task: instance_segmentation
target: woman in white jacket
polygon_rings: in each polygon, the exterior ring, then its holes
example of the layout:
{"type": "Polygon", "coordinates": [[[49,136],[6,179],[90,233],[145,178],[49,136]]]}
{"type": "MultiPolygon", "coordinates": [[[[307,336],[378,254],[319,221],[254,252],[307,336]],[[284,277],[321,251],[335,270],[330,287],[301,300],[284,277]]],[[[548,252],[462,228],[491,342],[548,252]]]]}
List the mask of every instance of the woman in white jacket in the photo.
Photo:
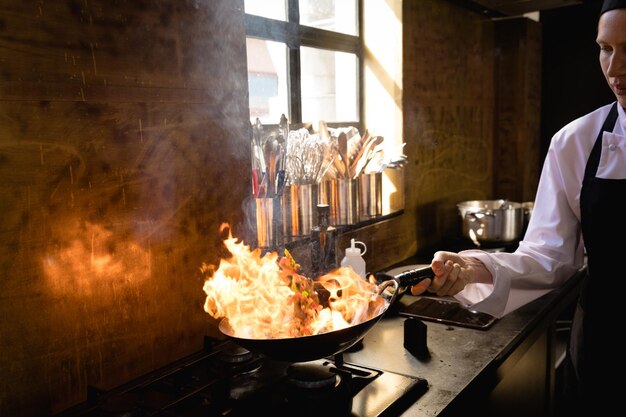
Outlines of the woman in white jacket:
{"type": "Polygon", "coordinates": [[[602,107],[568,124],[553,136],[542,172],[531,219],[524,239],[514,253],[490,253],[474,250],[457,253],[436,252],[431,264],[435,274],[434,280],[426,280],[412,288],[414,295],[428,291],[443,295],[453,295],[473,309],[500,317],[560,285],[583,266],[585,249],[587,255],[588,275],[584,280],[574,320],[569,349],[569,359],[576,376],[574,380],[581,394],[578,399],[597,409],[607,403],[608,391],[621,394],[626,386],[626,350],[616,341],[615,332],[621,331],[623,314],[618,297],[626,291],[626,272],[621,257],[626,255],[626,108],[626,0],[604,0],[599,18],[597,38],[600,65],[610,87],[616,96],[617,102],[602,107]],[[607,333],[604,329],[612,324],[615,331],[607,333]]]}

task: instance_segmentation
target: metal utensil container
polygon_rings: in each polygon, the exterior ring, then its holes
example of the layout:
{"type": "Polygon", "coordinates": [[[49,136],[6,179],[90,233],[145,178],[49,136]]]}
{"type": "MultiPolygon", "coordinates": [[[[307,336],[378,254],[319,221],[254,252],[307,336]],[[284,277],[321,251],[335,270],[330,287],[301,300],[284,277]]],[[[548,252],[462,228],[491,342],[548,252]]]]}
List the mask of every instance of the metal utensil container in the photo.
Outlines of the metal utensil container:
{"type": "Polygon", "coordinates": [[[276,229],[277,225],[275,214],[277,201],[271,197],[266,198],[255,198],[255,208],[257,232],[257,241],[258,247],[265,248],[272,248],[277,244],[279,237],[276,229]]]}
{"type": "Polygon", "coordinates": [[[283,230],[284,236],[289,237],[295,237],[309,235],[316,219],[316,213],[318,201],[318,184],[306,184],[304,185],[289,185],[285,187],[281,198],[283,230]]]}
{"type": "Polygon", "coordinates": [[[467,201],[457,204],[459,212],[463,221],[463,234],[476,243],[509,243],[521,239],[524,223],[524,210],[521,204],[516,202],[511,202],[507,200],[475,200],[473,201],[467,201]]]}
{"type": "Polygon", "coordinates": [[[359,220],[368,220],[382,215],[382,172],[377,172],[358,176],[359,216],[359,220]]]}
{"type": "Polygon", "coordinates": [[[341,225],[352,225],[358,222],[359,209],[358,192],[358,179],[333,179],[322,183],[320,193],[320,203],[324,203],[330,205],[331,220],[331,224],[336,226],[341,225]]]}

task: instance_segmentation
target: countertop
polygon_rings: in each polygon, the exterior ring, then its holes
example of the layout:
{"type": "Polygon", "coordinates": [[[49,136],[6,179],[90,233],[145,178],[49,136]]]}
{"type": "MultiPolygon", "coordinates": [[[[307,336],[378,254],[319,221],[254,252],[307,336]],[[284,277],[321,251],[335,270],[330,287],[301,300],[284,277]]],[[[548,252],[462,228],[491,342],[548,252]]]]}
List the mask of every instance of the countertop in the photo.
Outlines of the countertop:
{"type": "MultiPolygon", "coordinates": [[[[427,327],[427,343],[430,354],[429,360],[419,360],[403,347],[405,318],[391,311],[367,333],[363,341],[363,350],[344,354],[345,361],[358,363],[388,371],[424,378],[428,381],[429,390],[404,412],[401,416],[435,416],[451,409],[450,405],[461,397],[471,395],[477,386],[488,386],[497,376],[502,364],[510,358],[515,359],[514,352],[540,328],[547,329],[565,307],[576,300],[579,284],[585,269],[580,269],[565,285],[514,311],[497,321],[487,330],[480,330],[447,325],[424,320],[427,327]]],[[[416,297],[406,294],[399,301],[406,305],[415,301],[416,297]]]]}

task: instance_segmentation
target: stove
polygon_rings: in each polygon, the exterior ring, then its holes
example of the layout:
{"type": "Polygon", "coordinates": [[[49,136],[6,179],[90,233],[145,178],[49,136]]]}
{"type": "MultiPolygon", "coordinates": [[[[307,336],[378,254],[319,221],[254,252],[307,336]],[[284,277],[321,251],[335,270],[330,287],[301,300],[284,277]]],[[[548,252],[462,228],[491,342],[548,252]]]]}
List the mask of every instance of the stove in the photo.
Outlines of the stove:
{"type": "Polygon", "coordinates": [[[217,341],[206,337],[204,350],[109,391],[89,387],[88,400],[56,417],[149,417],[226,416],[233,417],[257,415],[338,416],[364,417],[398,415],[428,390],[427,380],[345,362],[341,354],[325,359],[300,363],[280,362],[247,350],[230,341],[217,341]]]}

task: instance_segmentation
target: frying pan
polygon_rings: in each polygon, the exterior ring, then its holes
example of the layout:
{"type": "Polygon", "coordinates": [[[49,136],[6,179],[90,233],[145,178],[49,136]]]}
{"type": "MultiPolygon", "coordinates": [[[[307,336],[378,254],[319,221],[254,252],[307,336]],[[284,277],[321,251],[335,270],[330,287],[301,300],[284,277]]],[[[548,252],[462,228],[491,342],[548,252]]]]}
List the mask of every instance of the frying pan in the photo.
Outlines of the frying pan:
{"type": "Polygon", "coordinates": [[[291,362],[303,362],[315,360],[341,353],[361,340],[365,335],[383,316],[400,292],[399,288],[412,286],[425,279],[435,277],[432,269],[428,266],[406,271],[393,277],[382,273],[374,274],[379,283],[377,296],[388,299],[387,306],[380,314],[364,322],[342,329],[314,335],[289,338],[269,339],[256,339],[237,337],[228,323],[227,319],[222,319],[218,325],[220,332],[241,346],[251,351],[260,353],[277,360],[291,362]],[[394,290],[390,296],[387,291],[391,286],[394,290]]]}

